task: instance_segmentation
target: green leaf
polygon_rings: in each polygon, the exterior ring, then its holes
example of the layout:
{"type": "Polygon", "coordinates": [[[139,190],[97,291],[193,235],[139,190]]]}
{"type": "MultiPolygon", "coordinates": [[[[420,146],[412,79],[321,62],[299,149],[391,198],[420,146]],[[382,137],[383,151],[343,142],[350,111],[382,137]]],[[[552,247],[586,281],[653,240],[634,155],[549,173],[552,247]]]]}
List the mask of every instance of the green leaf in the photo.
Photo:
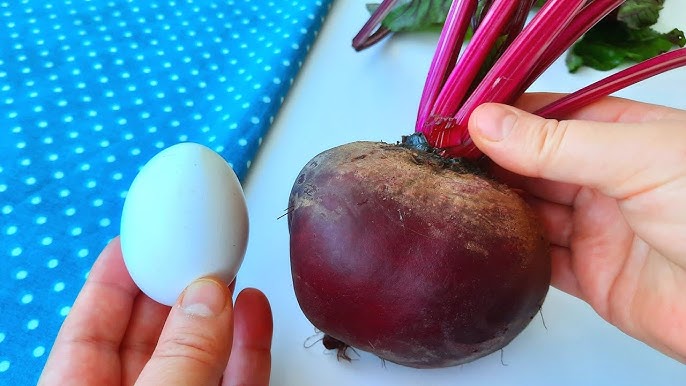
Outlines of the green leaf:
{"type": "Polygon", "coordinates": [[[574,45],[567,57],[566,64],[570,72],[576,72],[581,66],[586,66],[603,71],[609,70],[628,62],[639,62],[653,57],[670,50],[675,46],[683,46],[685,42],[684,33],[676,29],[666,33],[660,33],[650,28],[634,29],[620,21],[612,20],[603,20],[585,34],[583,38],[574,45]]]}
{"type": "Polygon", "coordinates": [[[367,3],[366,6],[367,11],[371,14],[379,7],[380,3],[367,3]]]}
{"type": "MultiPolygon", "coordinates": [[[[439,28],[443,25],[452,2],[451,0],[405,0],[395,7],[382,21],[382,25],[394,32],[422,31],[439,28]]],[[[366,4],[367,9],[372,12],[378,8],[378,3],[366,4]]]]}
{"type": "Polygon", "coordinates": [[[570,73],[574,73],[578,71],[584,65],[584,61],[583,58],[572,51],[570,51],[566,58],[566,65],[570,73]]]}
{"type": "Polygon", "coordinates": [[[628,0],[618,8],[616,19],[626,24],[629,28],[636,29],[640,29],[652,26],[657,23],[659,16],[664,4],[664,0],[628,0]]]}
{"type": "Polygon", "coordinates": [[[674,46],[683,47],[686,45],[686,37],[683,31],[680,30],[676,28],[675,28],[669,32],[664,34],[665,37],[672,42],[674,46]]]}

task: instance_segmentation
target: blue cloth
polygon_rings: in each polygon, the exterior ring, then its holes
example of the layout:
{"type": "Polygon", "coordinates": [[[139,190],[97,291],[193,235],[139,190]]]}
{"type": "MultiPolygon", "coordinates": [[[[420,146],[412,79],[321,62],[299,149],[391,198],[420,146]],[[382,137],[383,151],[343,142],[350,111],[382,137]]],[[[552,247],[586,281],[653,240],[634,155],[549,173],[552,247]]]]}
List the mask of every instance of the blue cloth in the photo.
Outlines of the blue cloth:
{"type": "Polygon", "coordinates": [[[333,0],[264,1],[245,0],[0,0],[0,310],[0,385],[35,384],[58,331],[101,248],[118,233],[121,207],[127,190],[139,168],[161,149],[185,140],[206,144],[227,158],[242,181],[258,149],[308,51],[333,0]]]}

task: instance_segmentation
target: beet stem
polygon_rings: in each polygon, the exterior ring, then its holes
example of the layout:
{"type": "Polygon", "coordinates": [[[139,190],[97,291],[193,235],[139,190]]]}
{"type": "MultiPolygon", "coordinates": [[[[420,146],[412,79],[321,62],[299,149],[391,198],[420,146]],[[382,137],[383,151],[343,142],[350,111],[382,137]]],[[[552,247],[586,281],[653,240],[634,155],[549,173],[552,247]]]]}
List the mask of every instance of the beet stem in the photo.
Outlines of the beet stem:
{"type": "Polygon", "coordinates": [[[524,29],[489,72],[481,83],[455,116],[458,125],[464,125],[472,111],[480,104],[486,102],[498,102],[507,103],[512,101],[521,84],[533,70],[549,45],[565,28],[578,12],[584,4],[585,0],[549,0],[524,29]]]}
{"type": "Polygon", "coordinates": [[[469,88],[502,32],[517,8],[524,1],[502,0],[496,0],[489,9],[482,22],[483,28],[478,28],[471,39],[464,52],[459,58],[455,67],[458,71],[452,71],[435,101],[432,113],[441,116],[451,116],[455,114],[466,95],[469,88]]]}
{"type": "MultiPolygon", "coordinates": [[[[427,78],[420,103],[415,130],[425,135],[430,146],[443,156],[452,157],[479,158],[483,155],[470,139],[467,127],[469,117],[476,107],[483,103],[492,102],[511,104],[525,92],[542,73],[591,28],[623,4],[624,0],[547,0],[527,25],[526,18],[535,0],[520,0],[516,8],[502,0],[486,0],[483,11],[476,15],[480,4],[475,0],[453,0],[427,78]],[[469,14],[478,26],[463,55],[459,55],[468,26],[469,14]],[[511,19],[507,25],[503,19],[511,19]],[[496,63],[489,69],[494,58],[496,63]]],[[[599,98],[658,74],[684,65],[684,49],[679,49],[644,62],[593,84],[537,111],[548,118],[562,116],[599,98]]]]}
{"type": "Polygon", "coordinates": [[[387,28],[380,26],[383,20],[390,12],[396,4],[398,0],[383,0],[367,21],[353,39],[351,44],[356,51],[360,51],[371,46],[389,34],[391,32],[387,28]],[[375,31],[378,26],[379,28],[375,31]]]}
{"type": "Polygon", "coordinates": [[[455,0],[451,5],[445,21],[444,26],[439,38],[437,48],[431,63],[420,102],[417,122],[416,123],[416,132],[425,132],[425,123],[429,116],[440,90],[444,88],[444,84],[449,73],[453,70],[469,27],[470,21],[476,10],[477,6],[477,0],[455,0]]]}
{"type": "MultiPolygon", "coordinates": [[[[479,85],[463,104],[454,117],[455,121],[451,122],[452,128],[439,135],[437,139],[430,144],[435,147],[443,149],[446,155],[459,156],[480,157],[481,153],[474,145],[468,135],[467,128],[467,120],[475,108],[479,105],[486,102],[493,102],[510,103],[519,96],[520,85],[529,77],[547,48],[564,29],[584,5],[586,0],[549,0],[536,14],[493,66],[479,85]]],[[[443,130],[439,127],[433,130],[443,130]]]]}
{"type": "Polygon", "coordinates": [[[370,47],[376,44],[382,40],[387,36],[391,34],[391,30],[381,25],[376,31],[372,33],[369,37],[356,48],[359,51],[370,47]]]}
{"type": "Polygon", "coordinates": [[[535,114],[545,117],[552,118],[559,118],[564,116],[570,112],[587,105],[600,98],[611,94],[622,89],[646,79],[670,70],[681,67],[686,66],[686,48],[681,48],[657,56],[632,66],[594,83],[564,97],[536,111],[535,114]]]}
{"type": "Polygon", "coordinates": [[[622,4],[626,0],[596,0],[587,4],[546,50],[538,65],[533,72],[520,88],[519,94],[524,93],[541,75],[546,70],[568,49],[589,30],[602,19],[622,4]]]}

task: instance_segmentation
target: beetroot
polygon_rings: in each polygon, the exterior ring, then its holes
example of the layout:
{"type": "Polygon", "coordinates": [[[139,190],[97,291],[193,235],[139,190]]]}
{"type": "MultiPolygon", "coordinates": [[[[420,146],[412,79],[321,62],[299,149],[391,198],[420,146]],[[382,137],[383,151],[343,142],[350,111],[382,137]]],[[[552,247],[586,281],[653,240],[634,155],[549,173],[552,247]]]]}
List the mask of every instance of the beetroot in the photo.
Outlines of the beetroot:
{"type": "Polygon", "coordinates": [[[433,153],[404,146],[370,142],[355,142],[323,152],[310,161],[298,176],[291,193],[288,219],[291,238],[291,265],[295,293],[304,314],[321,331],[344,344],[373,353],[386,360],[413,367],[443,367],[467,362],[502,348],[522,330],[539,310],[549,287],[550,263],[541,228],[526,203],[514,192],[484,175],[466,161],[445,159],[433,153]]]}

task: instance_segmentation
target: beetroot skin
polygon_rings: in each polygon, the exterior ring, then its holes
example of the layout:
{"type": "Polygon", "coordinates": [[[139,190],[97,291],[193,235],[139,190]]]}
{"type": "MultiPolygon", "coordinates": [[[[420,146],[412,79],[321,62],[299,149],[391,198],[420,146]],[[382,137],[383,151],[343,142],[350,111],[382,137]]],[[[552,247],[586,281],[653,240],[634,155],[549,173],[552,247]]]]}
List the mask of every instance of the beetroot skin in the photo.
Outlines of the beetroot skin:
{"type": "Polygon", "coordinates": [[[471,361],[504,347],[524,329],[539,310],[545,298],[550,283],[550,260],[540,224],[527,204],[513,190],[458,162],[451,162],[432,153],[399,145],[371,142],[356,142],[328,150],[316,156],[301,171],[292,189],[288,215],[292,274],[295,293],[301,309],[314,326],[336,340],[399,364],[420,368],[447,367],[471,361]]]}

